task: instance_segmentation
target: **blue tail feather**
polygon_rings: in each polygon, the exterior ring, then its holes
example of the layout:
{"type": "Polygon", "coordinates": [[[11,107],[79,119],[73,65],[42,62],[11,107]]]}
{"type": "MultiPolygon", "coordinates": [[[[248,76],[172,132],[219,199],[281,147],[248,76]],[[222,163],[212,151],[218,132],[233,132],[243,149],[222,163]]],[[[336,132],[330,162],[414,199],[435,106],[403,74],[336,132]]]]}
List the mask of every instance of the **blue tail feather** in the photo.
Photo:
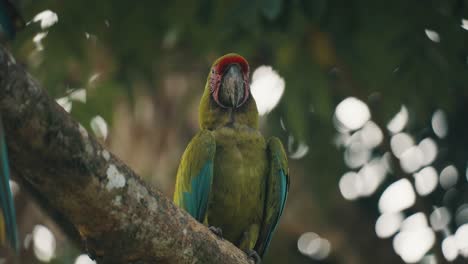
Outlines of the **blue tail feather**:
{"type": "Polygon", "coordinates": [[[8,163],[7,150],[6,145],[1,118],[0,119],[0,167],[1,165],[0,174],[0,204],[4,219],[6,234],[8,240],[12,247],[18,252],[19,248],[18,233],[17,235],[16,216],[14,202],[9,182],[10,176],[10,172],[8,163]]]}
{"type": "Polygon", "coordinates": [[[265,254],[267,249],[269,248],[269,244],[271,243],[272,237],[275,232],[277,228],[279,223],[279,219],[281,216],[283,212],[285,205],[287,197],[288,189],[288,179],[283,169],[280,169],[278,175],[279,173],[280,179],[280,209],[275,221],[275,222],[271,231],[268,235],[266,239],[266,242],[262,252],[261,253],[261,257],[265,254]]]}

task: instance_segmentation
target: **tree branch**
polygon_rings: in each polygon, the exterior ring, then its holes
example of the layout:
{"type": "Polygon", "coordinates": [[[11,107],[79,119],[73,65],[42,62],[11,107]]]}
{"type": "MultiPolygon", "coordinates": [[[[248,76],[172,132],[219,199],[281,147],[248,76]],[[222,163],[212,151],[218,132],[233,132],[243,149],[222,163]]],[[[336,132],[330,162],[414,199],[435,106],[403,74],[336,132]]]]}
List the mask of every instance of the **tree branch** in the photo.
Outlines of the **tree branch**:
{"type": "Polygon", "coordinates": [[[71,118],[40,86],[13,58],[5,48],[0,47],[0,110],[4,123],[12,167],[19,177],[30,185],[35,192],[60,214],[67,228],[71,226],[76,229],[76,237],[71,239],[84,241],[83,245],[91,256],[95,256],[101,263],[249,263],[245,254],[227,241],[219,239],[204,226],[178,208],[159,191],[145,185],[131,169],[101,146],[82,126],[71,118]]]}

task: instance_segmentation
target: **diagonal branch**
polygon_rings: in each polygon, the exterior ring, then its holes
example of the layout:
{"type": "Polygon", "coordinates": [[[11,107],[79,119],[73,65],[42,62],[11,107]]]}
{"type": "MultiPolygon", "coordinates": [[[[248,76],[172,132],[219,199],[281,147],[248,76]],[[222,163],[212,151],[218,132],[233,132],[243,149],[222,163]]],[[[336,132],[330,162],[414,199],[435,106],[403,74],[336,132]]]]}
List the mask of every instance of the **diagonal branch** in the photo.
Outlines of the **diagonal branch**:
{"type": "Polygon", "coordinates": [[[16,63],[8,51],[0,45],[0,108],[4,121],[12,167],[20,178],[32,188],[34,192],[59,214],[65,228],[73,227],[75,235],[74,240],[84,240],[83,246],[102,263],[250,263],[244,253],[228,242],[219,239],[204,226],[179,209],[159,191],[145,185],[131,169],[105,149],[59,106],[21,66],[16,63]]]}

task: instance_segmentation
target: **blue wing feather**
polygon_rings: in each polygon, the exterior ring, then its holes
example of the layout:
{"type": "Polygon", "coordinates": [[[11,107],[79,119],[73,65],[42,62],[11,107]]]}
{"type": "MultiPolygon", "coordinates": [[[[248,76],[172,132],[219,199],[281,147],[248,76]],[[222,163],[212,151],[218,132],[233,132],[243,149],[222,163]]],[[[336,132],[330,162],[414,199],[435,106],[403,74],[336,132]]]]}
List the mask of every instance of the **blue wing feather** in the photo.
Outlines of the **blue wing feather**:
{"type": "Polygon", "coordinates": [[[264,219],[262,223],[261,230],[255,248],[258,254],[262,257],[265,255],[279,222],[279,220],[283,212],[286,203],[289,186],[289,180],[287,164],[287,158],[281,143],[278,138],[271,138],[268,143],[268,152],[270,156],[270,171],[266,183],[266,192],[264,212],[264,219]]]}
{"type": "Polygon", "coordinates": [[[288,188],[289,184],[288,179],[284,170],[280,169],[278,174],[280,177],[280,197],[278,197],[280,200],[280,209],[278,213],[275,217],[274,223],[272,227],[268,233],[266,239],[261,255],[263,257],[267,250],[271,241],[272,237],[275,232],[279,222],[279,220],[283,212],[286,202],[288,192],[288,188]]]}
{"type": "Polygon", "coordinates": [[[187,147],[182,157],[177,174],[176,185],[174,196],[174,202],[180,207],[184,209],[199,222],[204,222],[210,196],[213,177],[214,158],[216,149],[216,144],[214,136],[211,131],[206,130],[202,130],[193,138],[187,147]]]}
{"type": "Polygon", "coordinates": [[[200,222],[203,222],[207,208],[211,185],[213,173],[213,164],[210,160],[203,167],[199,174],[191,180],[191,190],[188,192],[183,192],[183,206],[188,213],[200,222]]]}
{"type": "Polygon", "coordinates": [[[1,119],[0,120],[0,163],[1,167],[0,174],[0,203],[3,215],[5,225],[6,235],[8,240],[13,248],[17,251],[19,250],[19,246],[16,223],[16,216],[13,197],[11,191],[9,182],[10,176],[6,146],[1,119]]]}

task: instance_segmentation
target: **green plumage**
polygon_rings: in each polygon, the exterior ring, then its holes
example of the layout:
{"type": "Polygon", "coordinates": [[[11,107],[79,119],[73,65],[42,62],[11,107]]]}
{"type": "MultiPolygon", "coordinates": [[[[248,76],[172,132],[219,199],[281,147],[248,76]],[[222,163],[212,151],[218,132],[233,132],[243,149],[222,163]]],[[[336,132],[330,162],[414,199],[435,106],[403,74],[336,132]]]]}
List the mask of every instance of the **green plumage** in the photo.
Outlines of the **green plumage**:
{"type": "MultiPolygon", "coordinates": [[[[254,99],[251,95],[240,107],[223,108],[214,100],[212,82],[213,70],[209,74],[204,93],[200,103],[199,114],[201,131],[192,139],[183,156],[178,171],[174,199],[175,203],[186,210],[199,221],[222,229],[224,237],[245,251],[256,250],[261,257],[265,253],[285,204],[288,188],[287,159],[281,143],[278,139],[272,138],[267,143],[258,129],[258,113],[254,99]]],[[[231,59],[240,55],[228,54],[217,60],[213,65],[212,70],[226,58],[231,59]]]]}

